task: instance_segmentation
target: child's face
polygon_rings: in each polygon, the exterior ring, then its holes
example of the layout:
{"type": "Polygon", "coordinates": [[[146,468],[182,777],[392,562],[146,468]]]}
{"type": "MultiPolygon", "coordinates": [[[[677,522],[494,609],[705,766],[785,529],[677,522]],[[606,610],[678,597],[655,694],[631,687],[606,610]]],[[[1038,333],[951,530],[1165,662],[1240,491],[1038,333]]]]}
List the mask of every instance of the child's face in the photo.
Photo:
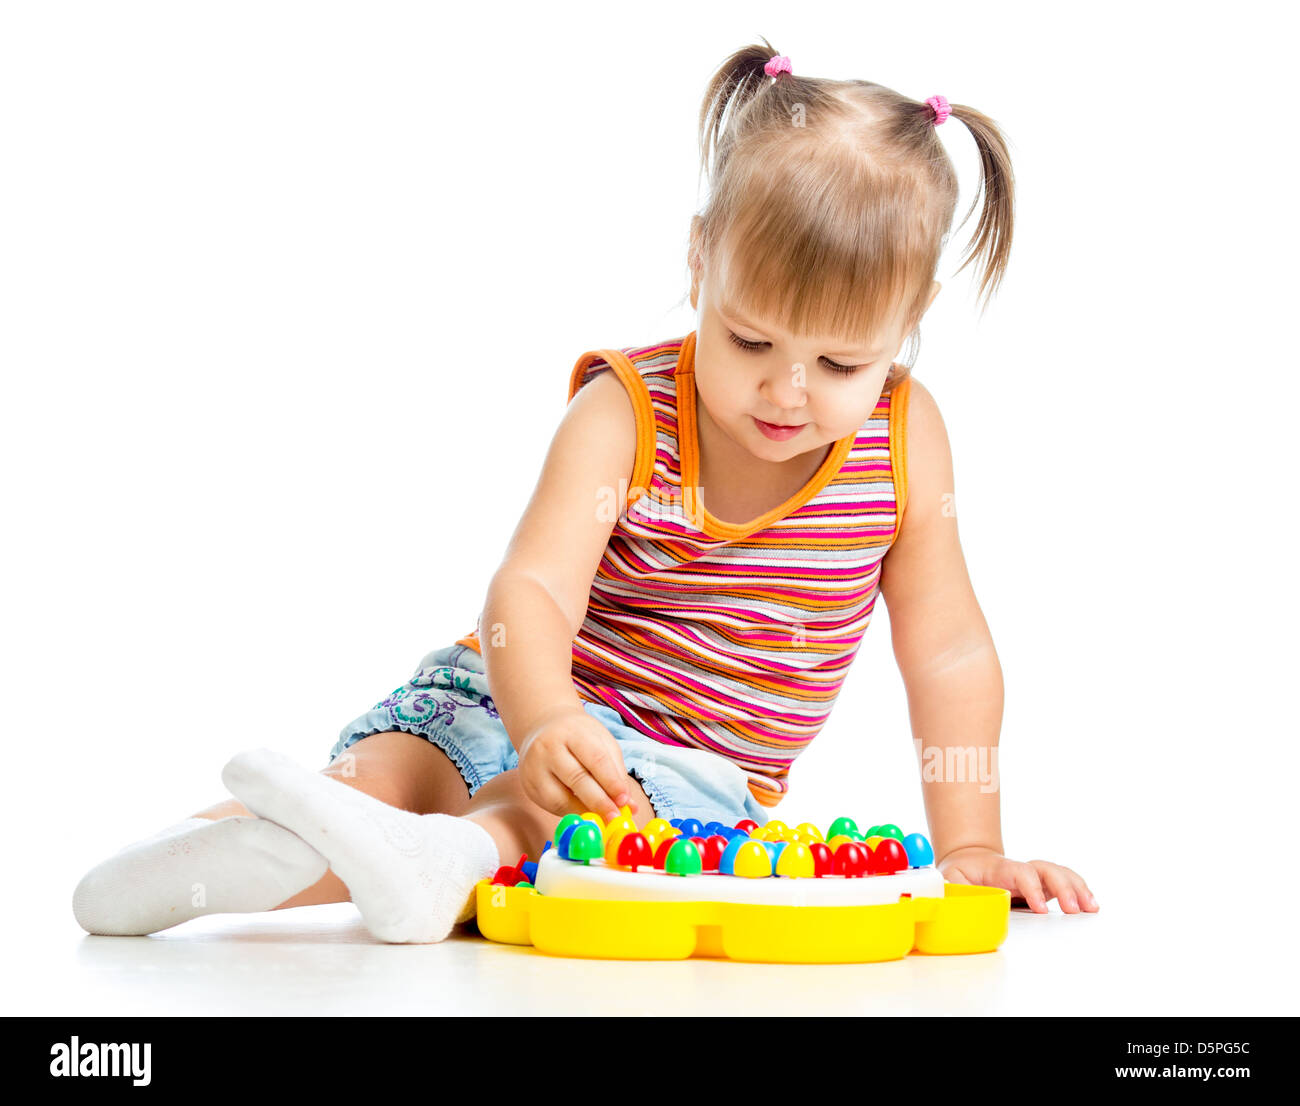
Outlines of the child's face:
{"type": "MultiPolygon", "coordinates": [[[[879,399],[891,364],[907,336],[906,320],[901,312],[883,332],[851,340],[785,333],[768,320],[751,318],[719,300],[707,274],[698,285],[698,319],[694,373],[699,401],[715,424],[732,440],[756,458],[773,462],[786,461],[854,433],[870,415],[879,399]],[[791,436],[766,433],[759,422],[800,427],[791,436]],[[758,347],[742,349],[735,338],[758,347]],[[851,373],[840,372],[835,366],[854,367],[851,373]]],[[[927,308],[941,286],[934,282],[927,308]]]]}

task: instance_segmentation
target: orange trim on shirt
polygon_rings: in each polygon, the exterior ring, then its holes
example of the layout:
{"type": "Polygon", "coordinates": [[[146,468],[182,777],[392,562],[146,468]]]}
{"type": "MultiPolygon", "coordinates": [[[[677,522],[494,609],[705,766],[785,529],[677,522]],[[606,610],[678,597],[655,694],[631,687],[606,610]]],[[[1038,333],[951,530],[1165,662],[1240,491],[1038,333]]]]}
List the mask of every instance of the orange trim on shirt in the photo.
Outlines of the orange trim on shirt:
{"type": "Polygon", "coordinates": [[[682,345],[675,373],[679,384],[677,409],[678,447],[681,462],[683,495],[690,494],[694,500],[692,511],[701,530],[712,537],[728,540],[737,540],[762,530],[787,516],[821,492],[840,469],[853,446],[857,434],[856,430],[833,444],[818,469],[802,488],[783,503],[746,523],[730,523],[714,517],[703,502],[704,494],[699,484],[699,460],[694,371],[695,332],[691,331],[682,345]]]}
{"type": "Polygon", "coordinates": [[[585,353],[578,358],[571,373],[567,403],[576,395],[581,386],[587,368],[595,359],[603,359],[613,368],[628,394],[633,406],[636,425],[636,453],[627,493],[627,504],[633,502],[648,490],[656,453],[656,422],[648,387],[636,368],[622,351],[613,349],[601,349],[585,353]]]}
{"type": "Polygon", "coordinates": [[[910,375],[891,391],[889,413],[889,434],[891,461],[895,492],[896,510],[895,535],[900,530],[908,494],[907,471],[907,417],[910,395],[911,380],[910,375]]]}

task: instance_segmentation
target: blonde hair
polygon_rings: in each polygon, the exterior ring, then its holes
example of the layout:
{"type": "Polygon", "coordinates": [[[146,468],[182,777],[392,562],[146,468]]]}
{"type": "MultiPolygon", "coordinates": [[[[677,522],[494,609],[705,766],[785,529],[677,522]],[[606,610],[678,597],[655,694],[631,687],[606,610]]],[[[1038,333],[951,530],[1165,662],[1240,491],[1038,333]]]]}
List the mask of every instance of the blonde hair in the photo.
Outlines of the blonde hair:
{"type": "MultiPolygon", "coordinates": [[[[775,320],[788,331],[859,339],[903,309],[913,341],[952,222],[958,194],[956,172],[937,134],[931,106],[866,80],[832,80],[782,72],[769,79],[763,66],[778,52],[765,39],[733,53],[711,77],[699,117],[700,172],[709,178],[708,203],[693,219],[702,263],[727,262],[726,301],[739,311],[775,320]]],[[[1007,145],[995,122],[971,107],[953,103],[950,116],[962,120],[974,139],[980,156],[983,205],[963,269],[978,256],[983,260],[979,291],[987,302],[1002,281],[1011,248],[1014,182],[1007,145]]],[[[891,371],[890,388],[910,373],[911,363],[900,376],[891,371]]]]}

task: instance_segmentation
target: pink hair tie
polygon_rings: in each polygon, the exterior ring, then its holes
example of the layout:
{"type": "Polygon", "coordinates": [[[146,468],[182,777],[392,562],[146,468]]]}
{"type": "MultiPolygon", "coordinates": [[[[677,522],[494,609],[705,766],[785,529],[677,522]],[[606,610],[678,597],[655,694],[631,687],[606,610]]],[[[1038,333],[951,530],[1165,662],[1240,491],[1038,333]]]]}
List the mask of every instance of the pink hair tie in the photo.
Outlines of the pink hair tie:
{"type": "Polygon", "coordinates": [[[770,60],[765,63],[764,72],[770,77],[776,77],[779,72],[792,73],[792,68],[790,60],[787,56],[779,55],[774,55],[770,60]]]}
{"type": "Polygon", "coordinates": [[[942,124],[951,114],[951,110],[948,99],[941,95],[936,95],[926,99],[925,103],[933,109],[934,114],[933,125],[937,126],[942,124]]]}

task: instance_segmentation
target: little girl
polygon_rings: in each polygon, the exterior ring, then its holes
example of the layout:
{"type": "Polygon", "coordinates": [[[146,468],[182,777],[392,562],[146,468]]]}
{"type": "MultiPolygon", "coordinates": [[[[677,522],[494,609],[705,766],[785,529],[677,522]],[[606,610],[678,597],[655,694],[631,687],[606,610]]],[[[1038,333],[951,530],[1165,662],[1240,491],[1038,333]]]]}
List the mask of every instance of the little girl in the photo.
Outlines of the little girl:
{"type": "Polygon", "coordinates": [[[948,880],[1002,886],[1040,913],[1054,897],[1066,913],[1098,908],[1081,876],[1057,864],[1004,857],[996,776],[985,772],[998,743],[1003,696],[1000,664],[966,571],[952,508],[952,466],[946,434],[933,396],[894,359],[941,288],[933,278],[954,217],[958,180],[935,130],[951,116],[963,121],[981,153],[983,205],[969,261],[982,256],[981,292],[997,289],[1009,258],[1014,183],[1004,137],[986,115],[937,96],[917,102],[872,82],[801,77],[765,41],[734,53],[711,78],[698,129],[710,199],[692,221],[688,259],[697,330],[652,346],[584,352],[570,374],[567,404],[532,497],[489,587],[475,630],[424,657],[412,679],[344,728],[319,774],[268,748],[239,753],[221,775],[234,796],[109,857],[81,879],[72,901],[78,923],[92,934],[148,934],[205,913],[255,911],[352,900],[375,936],[387,942],[437,942],[473,914],[473,884],[524,852],[536,859],[560,815],[591,810],[609,817],[626,803],[638,817],[765,822],[786,791],[789,766],[824,726],[881,593],[888,604],[896,657],[906,686],[936,864],[948,880]]]}

